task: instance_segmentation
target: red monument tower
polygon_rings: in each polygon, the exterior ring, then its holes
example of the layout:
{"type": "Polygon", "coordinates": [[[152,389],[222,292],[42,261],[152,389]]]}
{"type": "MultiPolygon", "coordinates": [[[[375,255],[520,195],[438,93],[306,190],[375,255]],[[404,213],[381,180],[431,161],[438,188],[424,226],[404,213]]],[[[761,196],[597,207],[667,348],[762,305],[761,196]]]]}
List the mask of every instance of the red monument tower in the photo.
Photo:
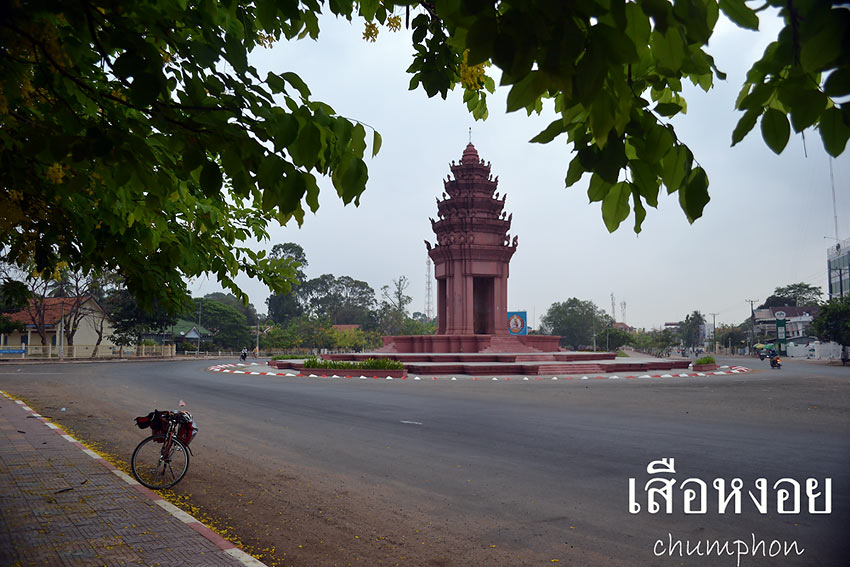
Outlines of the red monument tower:
{"type": "Polygon", "coordinates": [[[430,256],[434,264],[437,283],[438,334],[459,335],[508,335],[507,320],[507,281],[509,274],[509,262],[516,249],[517,237],[511,242],[509,232],[512,215],[506,218],[504,207],[506,194],[500,200],[495,192],[499,181],[490,174],[490,164],[482,161],[471,142],[466,148],[459,163],[452,162],[451,169],[454,179],[448,178],[444,181],[443,199],[438,201],[438,220],[430,219],[438,243],[434,248],[426,241],[430,256]]]}
{"type": "Polygon", "coordinates": [[[438,220],[430,219],[438,244],[425,243],[434,265],[437,282],[437,308],[438,327],[436,335],[384,337],[383,352],[430,352],[435,353],[558,351],[558,337],[537,335],[511,336],[507,326],[507,284],[510,260],[517,248],[518,237],[509,235],[512,217],[504,211],[506,196],[496,193],[498,179],[491,175],[490,164],[482,161],[471,142],[465,149],[459,163],[451,162],[452,176],[445,178],[442,199],[437,198],[438,220]]]}

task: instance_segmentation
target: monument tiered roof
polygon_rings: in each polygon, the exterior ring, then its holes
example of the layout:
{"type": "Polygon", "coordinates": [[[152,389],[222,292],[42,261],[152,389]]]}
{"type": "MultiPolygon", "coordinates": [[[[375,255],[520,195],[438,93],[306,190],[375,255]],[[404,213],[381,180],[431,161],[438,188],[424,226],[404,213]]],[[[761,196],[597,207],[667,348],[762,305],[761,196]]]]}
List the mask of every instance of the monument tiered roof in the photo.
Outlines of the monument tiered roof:
{"type": "MultiPolygon", "coordinates": [[[[504,212],[506,196],[497,194],[498,178],[494,179],[490,173],[490,164],[481,160],[475,147],[471,143],[466,146],[460,162],[451,162],[452,175],[444,181],[445,192],[437,200],[438,220],[431,219],[432,228],[437,238],[437,246],[432,252],[432,259],[445,258],[453,254],[450,250],[460,247],[467,248],[481,248],[486,247],[505,248],[496,255],[503,258],[512,256],[516,243],[516,238],[512,241],[507,233],[511,225],[511,217],[504,212]]],[[[488,251],[487,256],[492,257],[493,253],[488,251]]]]}

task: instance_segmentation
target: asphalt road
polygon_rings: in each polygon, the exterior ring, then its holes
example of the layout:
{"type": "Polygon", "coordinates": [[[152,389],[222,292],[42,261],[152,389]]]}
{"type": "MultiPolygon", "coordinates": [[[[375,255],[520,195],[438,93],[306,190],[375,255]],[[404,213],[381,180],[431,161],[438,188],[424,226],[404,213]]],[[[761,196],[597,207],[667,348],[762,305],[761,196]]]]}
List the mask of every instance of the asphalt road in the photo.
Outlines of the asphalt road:
{"type": "MultiPolygon", "coordinates": [[[[692,378],[567,381],[404,381],[285,378],[208,372],[209,362],[133,363],[0,366],[0,385],[9,392],[35,399],[92,436],[104,433],[94,425],[100,416],[135,416],[185,400],[201,426],[187,483],[219,472],[249,485],[281,481],[283,496],[264,500],[271,509],[294,507],[300,491],[316,495],[326,511],[339,499],[333,534],[361,531],[383,534],[395,547],[385,557],[407,565],[539,565],[556,563],[568,565],[848,565],[850,547],[850,369],[787,359],[781,371],[770,371],[766,360],[730,360],[759,370],[748,374],[692,378]],[[675,458],[676,479],[743,479],[742,513],[718,513],[716,491],[710,489],[707,514],[684,514],[679,484],[672,514],[650,514],[646,509],[647,464],[661,458],[675,458]],[[832,481],[832,513],[815,516],[804,508],[801,514],[778,514],[773,482],[782,479],[832,481]],[[767,515],[759,513],[748,493],[757,478],[766,478],[770,487],[767,515]],[[635,478],[642,511],[629,513],[629,478],[635,478]],[[56,391],[68,396],[66,411],[59,413],[56,391]],[[700,556],[716,540],[721,551],[700,556]],[[797,550],[773,552],[796,541],[797,550]]],[[[324,562],[288,554],[293,564],[330,564],[352,559],[350,546],[322,541],[324,562]]],[[[228,502],[234,494],[216,494],[213,484],[204,485],[205,502],[228,502]]],[[[238,530],[245,517],[234,512],[238,530]]],[[[272,520],[259,516],[254,528],[272,520]]]]}

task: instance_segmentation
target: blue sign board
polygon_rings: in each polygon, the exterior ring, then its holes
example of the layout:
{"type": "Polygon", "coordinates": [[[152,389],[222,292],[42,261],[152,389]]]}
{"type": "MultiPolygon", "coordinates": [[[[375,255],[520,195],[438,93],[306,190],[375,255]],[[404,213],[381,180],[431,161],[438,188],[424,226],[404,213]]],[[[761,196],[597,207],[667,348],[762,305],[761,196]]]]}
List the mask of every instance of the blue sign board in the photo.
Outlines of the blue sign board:
{"type": "Polygon", "coordinates": [[[512,335],[528,335],[527,318],[527,311],[515,311],[507,313],[507,321],[509,333],[512,335]]]}
{"type": "Polygon", "coordinates": [[[26,349],[0,349],[0,354],[21,354],[26,353],[26,349]]]}

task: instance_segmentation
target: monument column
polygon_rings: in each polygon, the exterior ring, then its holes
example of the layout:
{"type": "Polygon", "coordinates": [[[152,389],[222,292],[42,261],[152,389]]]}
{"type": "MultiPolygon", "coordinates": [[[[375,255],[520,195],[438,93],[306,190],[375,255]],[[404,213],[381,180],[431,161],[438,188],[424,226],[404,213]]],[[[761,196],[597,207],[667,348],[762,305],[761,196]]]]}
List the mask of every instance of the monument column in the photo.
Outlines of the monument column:
{"type": "Polygon", "coordinates": [[[474,146],[470,143],[466,148],[459,163],[451,162],[452,176],[444,180],[444,192],[438,201],[438,220],[430,219],[438,242],[433,248],[426,242],[438,282],[438,334],[455,335],[507,335],[507,282],[509,262],[517,247],[517,238],[510,239],[508,233],[512,218],[503,211],[506,196],[500,196],[495,192],[499,181],[490,174],[490,164],[480,159],[474,146]]]}

